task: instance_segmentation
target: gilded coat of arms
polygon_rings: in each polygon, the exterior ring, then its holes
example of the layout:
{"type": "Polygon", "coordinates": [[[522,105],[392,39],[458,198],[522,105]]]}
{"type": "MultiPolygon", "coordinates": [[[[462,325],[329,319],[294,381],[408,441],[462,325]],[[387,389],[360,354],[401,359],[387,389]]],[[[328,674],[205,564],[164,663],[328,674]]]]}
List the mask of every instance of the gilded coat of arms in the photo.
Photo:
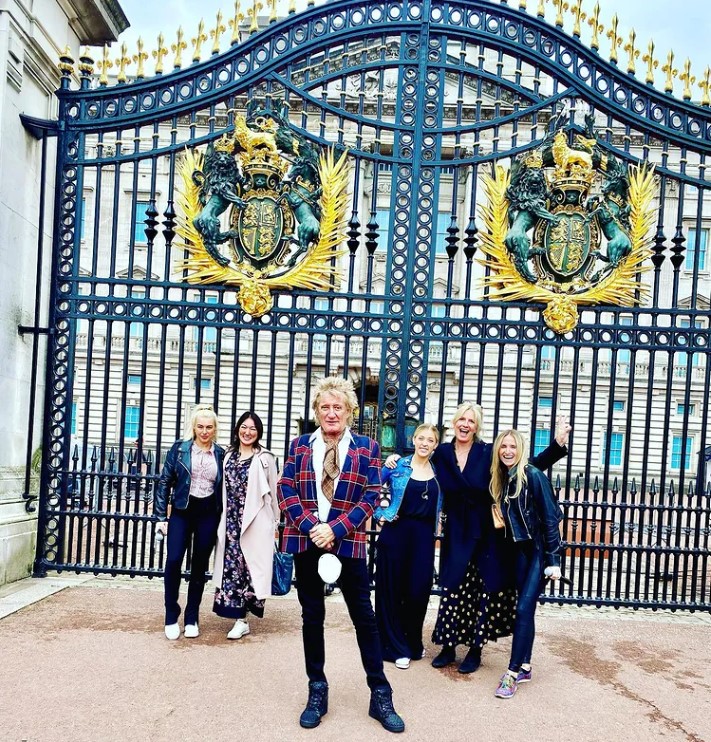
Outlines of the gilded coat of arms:
{"type": "Polygon", "coordinates": [[[261,316],[273,307],[272,290],[298,287],[315,290],[327,289],[341,277],[333,259],[342,253],[336,248],[345,239],[348,173],[346,153],[336,156],[332,150],[320,155],[315,147],[289,125],[287,104],[273,111],[249,103],[246,116],[236,116],[233,131],[208,145],[206,151],[187,150],[179,163],[180,179],[178,231],[189,257],[178,264],[178,270],[187,270],[187,281],[193,283],[219,283],[239,286],[238,301],[244,310],[254,316],[261,316]]]}
{"type": "Polygon", "coordinates": [[[488,202],[480,211],[487,230],[482,236],[483,264],[491,268],[491,273],[483,281],[491,287],[491,299],[526,300],[545,303],[544,320],[559,335],[574,329],[578,321],[577,305],[610,304],[633,306],[645,296],[646,288],[639,279],[650,253],[650,241],[656,213],[653,204],[657,184],[652,167],[645,163],[627,166],[606,151],[593,129],[593,112],[586,116],[586,128],[569,144],[570,132],[558,123],[537,149],[516,157],[509,172],[498,166],[492,176],[485,176],[484,185],[488,202]]]}

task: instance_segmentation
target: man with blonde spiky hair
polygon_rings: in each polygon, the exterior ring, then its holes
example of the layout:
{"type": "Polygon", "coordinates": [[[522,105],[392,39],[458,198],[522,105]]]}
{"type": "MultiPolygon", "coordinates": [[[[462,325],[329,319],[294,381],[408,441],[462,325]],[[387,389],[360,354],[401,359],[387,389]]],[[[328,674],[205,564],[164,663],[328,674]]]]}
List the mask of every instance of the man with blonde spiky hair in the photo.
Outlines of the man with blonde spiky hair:
{"type": "Polygon", "coordinates": [[[302,435],[292,441],[278,488],[279,503],[286,516],[284,549],[294,554],[297,592],[302,609],[304,654],[309,686],[308,702],[299,720],[303,728],[316,728],[328,710],[328,686],[325,674],[324,620],[325,614],[324,581],[333,582],[337,576],[332,570],[340,571],[340,586],[356,631],[362,661],[371,693],[369,714],[391,732],[403,732],[405,724],[393,708],[391,687],[385,676],[379,636],[370,597],[365,528],[380,494],[381,485],[379,448],[375,440],[349,431],[358,402],[351,380],[328,376],[319,382],[314,390],[313,411],[319,427],[313,434],[302,435]]]}

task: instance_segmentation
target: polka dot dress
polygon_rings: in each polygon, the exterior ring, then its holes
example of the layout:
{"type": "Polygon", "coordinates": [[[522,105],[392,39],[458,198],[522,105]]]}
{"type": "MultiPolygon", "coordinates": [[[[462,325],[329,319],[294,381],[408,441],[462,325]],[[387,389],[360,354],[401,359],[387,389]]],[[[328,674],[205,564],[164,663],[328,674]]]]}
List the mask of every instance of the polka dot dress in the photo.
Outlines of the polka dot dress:
{"type": "Polygon", "coordinates": [[[482,648],[488,641],[511,635],[513,630],[517,595],[515,589],[509,589],[496,593],[488,594],[476,566],[472,560],[469,565],[462,583],[455,591],[443,590],[437,620],[432,636],[433,644],[452,646],[463,645],[482,648]]]}

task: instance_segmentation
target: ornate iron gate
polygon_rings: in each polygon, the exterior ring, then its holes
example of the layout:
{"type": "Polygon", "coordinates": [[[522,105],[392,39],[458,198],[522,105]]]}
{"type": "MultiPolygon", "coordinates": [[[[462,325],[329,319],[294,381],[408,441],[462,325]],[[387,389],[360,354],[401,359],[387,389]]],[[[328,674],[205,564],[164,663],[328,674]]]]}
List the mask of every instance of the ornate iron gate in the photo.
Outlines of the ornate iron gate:
{"type": "MultiPolygon", "coordinates": [[[[640,63],[633,36],[627,45],[627,73],[618,66],[617,24],[611,30],[610,63],[598,54],[601,25],[595,15],[588,47],[581,42],[581,3],[574,4],[567,34],[560,2],[550,23],[542,1],[536,17],[506,4],[469,0],[337,0],[282,19],[218,54],[219,21],[214,56],[201,63],[199,33],[192,66],[144,79],[142,49],[133,81],[123,81],[128,57],[121,55],[118,85],[94,84],[91,59],[79,60],[80,89],[72,90],[73,60],[64,57],[58,132],[57,183],[44,458],[36,573],[51,569],[154,575],[164,556],[153,540],[152,495],[164,453],[181,433],[190,403],[211,402],[227,429],[244,409],[254,409],[266,420],[266,444],[282,457],[291,437],[310,422],[310,381],[332,372],[353,377],[362,402],[357,426],[380,438],[384,448],[404,449],[411,422],[427,418],[446,428],[458,401],[482,402],[488,437],[506,425],[529,432],[532,451],[548,443],[557,412],[568,413],[574,423],[571,455],[553,474],[564,512],[565,570],[573,582],[548,599],[563,602],[703,609],[711,607],[709,448],[709,231],[711,224],[707,167],[711,130],[707,73],[701,106],[690,103],[691,69],[685,67],[683,100],[672,97],[673,58],[666,61],[666,94],[653,89],[654,47],[640,63]],[[536,304],[494,301],[481,281],[492,269],[480,262],[482,179],[494,166],[537,147],[563,109],[579,132],[589,109],[594,109],[602,147],[623,162],[651,161],[658,175],[657,224],[646,274],[651,297],[633,306],[584,308],[577,328],[561,336],[547,328],[536,304]],[[175,265],[187,255],[177,235],[177,162],[186,148],[202,147],[230,130],[250,99],[270,107],[287,100],[292,125],[317,146],[344,145],[350,161],[350,206],[345,255],[336,259],[345,277],[328,291],[279,292],[271,312],[256,318],[240,309],[234,287],[187,284],[175,265]],[[647,84],[636,78],[637,65],[647,69],[647,84]]],[[[156,55],[161,73],[165,48],[156,55]]],[[[175,46],[180,68],[181,38],[175,46]]]]}

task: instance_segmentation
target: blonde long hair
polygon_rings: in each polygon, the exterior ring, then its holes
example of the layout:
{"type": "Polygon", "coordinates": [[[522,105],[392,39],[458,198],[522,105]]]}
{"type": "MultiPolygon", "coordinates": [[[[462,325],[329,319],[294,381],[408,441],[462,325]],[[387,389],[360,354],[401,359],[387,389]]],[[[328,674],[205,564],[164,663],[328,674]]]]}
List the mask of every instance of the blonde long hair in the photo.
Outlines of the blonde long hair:
{"type": "Polygon", "coordinates": [[[515,498],[519,496],[524,487],[526,480],[525,466],[521,465],[523,460],[526,443],[524,438],[520,432],[514,429],[508,429],[499,433],[494,441],[492,454],[491,473],[489,488],[490,493],[495,503],[500,504],[503,497],[507,495],[509,479],[509,469],[500,461],[499,452],[502,442],[507,436],[511,436],[515,441],[517,449],[517,457],[514,465],[515,469],[514,478],[516,484],[514,494],[507,496],[515,498]]]}

